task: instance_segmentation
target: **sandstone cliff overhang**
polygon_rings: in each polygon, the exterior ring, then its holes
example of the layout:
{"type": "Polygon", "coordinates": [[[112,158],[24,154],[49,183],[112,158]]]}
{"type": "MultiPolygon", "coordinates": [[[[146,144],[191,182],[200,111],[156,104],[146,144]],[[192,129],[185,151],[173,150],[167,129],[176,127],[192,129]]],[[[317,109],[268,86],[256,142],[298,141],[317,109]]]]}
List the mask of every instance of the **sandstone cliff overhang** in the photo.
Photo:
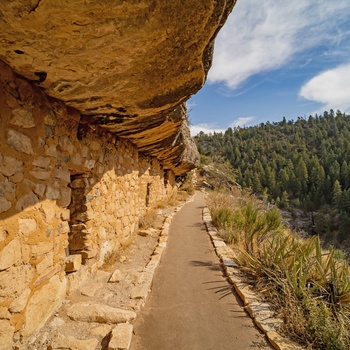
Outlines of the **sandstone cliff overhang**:
{"type": "Polygon", "coordinates": [[[179,0],[96,0],[92,1],[72,0],[6,0],[0,2],[0,59],[10,65],[14,71],[42,88],[47,95],[54,97],[79,110],[82,116],[82,129],[88,132],[88,128],[98,124],[122,137],[129,138],[139,147],[140,151],[158,157],[163,163],[165,168],[171,168],[177,175],[186,172],[198,163],[198,153],[189,133],[184,102],[202,87],[211,64],[213,44],[216,35],[234,6],[236,0],[189,0],[185,1],[179,0]]]}

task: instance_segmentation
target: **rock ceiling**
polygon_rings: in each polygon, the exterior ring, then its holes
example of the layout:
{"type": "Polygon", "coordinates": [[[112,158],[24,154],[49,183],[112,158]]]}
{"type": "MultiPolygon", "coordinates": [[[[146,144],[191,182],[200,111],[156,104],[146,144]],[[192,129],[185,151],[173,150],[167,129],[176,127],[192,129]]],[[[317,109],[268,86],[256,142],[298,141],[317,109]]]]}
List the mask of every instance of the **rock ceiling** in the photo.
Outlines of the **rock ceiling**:
{"type": "Polygon", "coordinates": [[[47,95],[54,97],[79,110],[86,125],[98,124],[121,136],[129,139],[139,147],[141,152],[159,157],[166,168],[170,168],[179,174],[188,170],[198,162],[198,154],[189,134],[185,109],[182,104],[203,86],[211,62],[214,38],[234,6],[236,0],[127,0],[5,0],[0,2],[0,59],[10,65],[15,72],[31,81],[45,91],[47,95]]]}

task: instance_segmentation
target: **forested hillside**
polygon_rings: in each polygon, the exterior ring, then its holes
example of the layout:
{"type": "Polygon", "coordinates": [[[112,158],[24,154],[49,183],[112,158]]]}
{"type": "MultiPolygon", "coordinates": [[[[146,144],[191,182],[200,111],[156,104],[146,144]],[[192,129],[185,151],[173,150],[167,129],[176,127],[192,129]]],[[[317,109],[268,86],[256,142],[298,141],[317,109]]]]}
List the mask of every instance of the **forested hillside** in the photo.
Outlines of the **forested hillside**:
{"type": "Polygon", "coordinates": [[[225,133],[216,133],[207,135],[202,132],[194,138],[204,161],[208,156],[216,161],[223,161],[228,160],[236,172],[236,181],[244,188],[251,187],[256,194],[267,196],[271,203],[275,203],[281,208],[289,210],[300,208],[310,213],[313,223],[310,233],[319,234],[334,243],[346,244],[350,236],[350,116],[337,111],[330,110],[321,116],[311,116],[307,119],[299,118],[295,121],[287,121],[284,117],[281,122],[263,123],[257,126],[231,129],[230,127],[225,133]]]}

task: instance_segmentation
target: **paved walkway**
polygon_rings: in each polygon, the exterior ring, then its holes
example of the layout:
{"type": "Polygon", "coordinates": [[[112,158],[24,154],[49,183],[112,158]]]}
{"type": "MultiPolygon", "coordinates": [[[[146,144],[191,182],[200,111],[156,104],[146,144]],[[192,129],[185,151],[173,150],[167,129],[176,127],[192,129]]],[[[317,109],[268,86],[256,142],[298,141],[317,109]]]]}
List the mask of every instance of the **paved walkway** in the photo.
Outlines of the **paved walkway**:
{"type": "Polygon", "coordinates": [[[170,227],[168,243],[154,277],[152,290],[143,309],[138,315],[134,328],[134,333],[131,350],[216,350],[271,349],[264,337],[254,326],[252,320],[245,313],[238,298],[233,294],[232,289],[223,275],[220,264],[202,221],[202,210],[205,205],[203,193],[197,192],[194,201],[187,204],[176,214],[170,227]]]}

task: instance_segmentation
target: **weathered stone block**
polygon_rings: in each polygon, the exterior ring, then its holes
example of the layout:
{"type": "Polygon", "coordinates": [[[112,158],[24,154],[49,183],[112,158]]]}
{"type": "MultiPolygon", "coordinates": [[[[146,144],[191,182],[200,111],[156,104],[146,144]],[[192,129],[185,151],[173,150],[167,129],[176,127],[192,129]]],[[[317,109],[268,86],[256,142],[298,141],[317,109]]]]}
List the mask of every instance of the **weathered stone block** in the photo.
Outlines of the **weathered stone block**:
{"type": "Polygon", "coordinates": [[[80,269],[82,262],[82,256],[79,254],[72,254],[65,258],[65,271],[68,272],[74,272],[80,269]]]}
{"type": "Polygon", "coordinates": [[[7,244],[0,253],[0,271],[8,268],[12,266],[18,262],[21,258],[21,245],[19,240],[18,239],[14,239],[7,244]]]}
{"type": "Polygon", "coordinates": [[[97,290],[101,289],[103,286],[103,284],[101,283],[89,283],[84,286],[80,288],[80,290],[81,294],[86,296],[93,297],[94,297],[95,294],[97,290]]]}
{"type": "Polygon", "coordinates": [[[46,190],[46,185],[44,184],[36,184],[35,189],[33,190],[35,194],[37,194],[40,198],[44,198],[44,194],[46,190]]]}
{"type": "Polygon", "coordinates": [[[56,178],[60,179],[68,183],[70,182],[70,175],[71,175],[69,170],[61,169],[56,169],[58,168],[54,169],[54,174],[55,178],[56,178]]]}
{"type": "Polygon", "coordinates": [[[85,239],[76,235],[73,236],[75,237],[69,237],[69,249],[72,251],[80,251],[86,247],[86,243],[85,239]]]}
{"type": "Polygon", "coordinates": [[[16,209],[19,211],[21,211],[25,209],[38,203],[39,201],[38,197],[36,196],[34,192],[31,191],[29,194],[25,195],[18,200],[16,205],[16,209]]]}
{"type": "Polygon", "coordinates": [[[123,280],[124,279],[124,275],[123,274],[119,269],[115,269],[115,270],[109,279],[108,282],[113,283],[117,283],[123,280]]]}
{"type": "Polygon", "coordinates": [[[9,178],[11,182],[18,183],[22,181],[24,177],[24,174],[20,172],[15,173],[13,176],[12,176],[9,178]]]}
{"type": "Polygon", "coordinates": [[[31,176],[32,176],[37,179],[42,180],[46,180],[50,178],[51,176],[51,171],[35,170],[29,172],[31,176]]]}
{"type": "Polygon", "coordinates": [[[90,160],[86,160],[84,163],[84,166],[89,169],[92,169],[95,165],[96,161],[92,159],[88,159],[90,160]]]}
{"type": "Polygon", "coordinates": [[[86,187],[86,183],[85,183],[84,179],[80,178],[76,178],[78,179],[73,180],[70,185],[71,188],[75,189],[80,188],[84,188],[86,187]]]}
{"type": "Polygon", "coordinates": [[[15,327],[11,325],[9,321],[5,320],[0,320],[0,350],[7,350],[12,349],[13,341],[13,336],[15,329],[15,327]]]}
{"type": "Polygon", "coordinates": [[[72,319],[78,321],[88,322],[109,323],[120,323],[129,321],[133,320],[136,316],[135,312],[118,308],[111,307],[103,304],[91,303],[84,303],[82,302],[74,304],[67,309],[67,315],[72,319]]]}
{"type": "Polygon", "coordinates": [[[81,255],[83,259],[90,259],[96,256],[98,252],[97,251],[96,249],[93,249],[89,250],[84,250],[80,252],[81,255]]]}
{"type": "Polygon", "coordinates": [[[38,157],[37,159],[36,157],[32,163],[32,165],[36,166],[40,168],[47,168],[50,164],[50,158],[44,157],[38,157]]]}
{"type": "Polygon", "coordinates": [[[65,220],[69,220],[70,216],[70,210],[68,209],[62,209],[61,212],[61,219],[67,221],[65,220]]]}
{"type": "Polygon", "coordinates": [[[8,145],[12,147],[18,151],[27,154],[32,154],[34,153],[31,141],[31,139],[27,136],[19,132],[12,129],[7,130],[7,141],[8,145]]]}
{"type": "Polygon", "coordinates": [[[34,284],[34,288],[38,287],[53,276],[57,274],[63,270],[62,266],[60,264],[56,264],[51,268],[47,270],[37,278],[34,284]]]}
{"type": "Polygon", "coordinates": [[[42,242],[35,245],[31,246],[31,251],[33,259],[34,258],[46,254],[51,251],[53,247],[53,243],[51,242],[42,242]]]}
{"type": "Polygon", "coordinates": [[[69,225],[67,221],[64,221],[60,223],[57,230],[57,235],[61,235],[62,234],[67,233],[71,230],[70,229],[69,225]]]}
{"type": "Polygon", "coordinates": [[[30,128],[35,127],[35,123],[32,111],[32,109],[28,108],[17,108],[12,110],[12,115],[10,119],[10,124],[21,127],[22,128],[30,128]]]}
{"type": "Polygon", "coordinates": [[[22,265],[20,266],[15,266],[8,269],[0,273],[0,302],[8,298],[12,297],[16,298],[24,291],[31,281],[33,277],[33,268],[29,265],[22,265]]]}
{"type": "Polygon", "coordinates": [[[70,205],[71,201],[71,189],[67,187],[62,187],[60,190],[60,197],[57,202],[58,205],[62,207],[67,207],[70,205]]]}
{"type": "Polygon", "coordinates": [[[47,156],[51,156],[52,157],[57,158],[57,146],[54,144],[52,144],[46,148],[45,153],[47,156]]]}
{"type": "Polygon", "coordinates": [[[31,290],[28,288],[26,288],[23,293],[22,293],[10,304],[9,309],[10,311],[14,313],[18,313],[22,311],[25,307],[27,303],[30,293],[31,295],[31,290]]]}
{"type": "Polygon", "coordinates": [[[302,347],[296,343],[293,342],[288,340],[277,333],[278,332],[267,332],[266,335],[269,341],[275,349],[280,350],[300,350],[305,348],[303,347],[302,347]]]}
{"type": "Polygon", "coordinates": [[[50,350],[66,350],[64,349],[71,350],[94,350],[96,349],[99,342],[98,340],[94,338],[88,339],[78,339],[68,335],[65,335],[58,333],[57,334],[52,341],[50,345],[50,350]]]}
{"type": "Polygon", "coordinates": [[[130,348],[132,337],[133,330],[133,326],[130,324],[125,323],[121,323],[116,326],[112,331],[111,338],[108,346],[108,350],[127,350],[130,348]]]}
{"type": "Polygon", "coordinates": [[[0,213],[5,212],[10,209],[12,205],[10,201],[9,201],[5,198],[4,197],[0,197],[0,213]]]}
{"type": "Polygon", "coordinates": [[[44,271],[53,266],[53,252],[51,251],[46,254],[46,255],[43,259],[43,260],[39,262],[36,266],[36,268],[38,275],[41,275],[44,271]]]}
{"type": "Polygon", "coordinates": [[[139,299],[146,300],[149,290],[149,285],[147,284],[143,284],[133,288],[132,292],[131,290],[130,298],[133,299],[139,299]]]}
{"type": "Polygon", "coordinates": [[[23,168],[23,162],[14,158],[10,156],[4,156],[0,153],[0,173],[8,177],[13,175],[17,173],[21,173],[23,168]]]}
{"type": "Polygon", "coordinates": [[[57,123],[57,119],[55,114],[50,110],[46,115],[44,119],[44,124],[50,126],[55,126],[57,123]]]}
{"type": "Polygon", "coordinates": [[[74,153],[76,154],[73,154],[72,159],[73,164],[77,165],[77,166],[81,165],[83,160],[82,156],[78,153],[74,153]]]}
{"type": "Polygon", "coordinates": [[[37,225],[35,219],[27,218],[19,218],[18,221],[19,228],[19,232],[22,234],[29,234],[35,231],[37,227],[37,225]]]}
{"type": "Polygon", "coordinates": [[[40,289],[35,292],[29,300],[26,310],[24,327],[22,333],[24,337],[29,336],[34,332],[42,327],[46,321],[50,316],[54,310],[58,307],[63,300],[65,296],[66,292],[66,280],[61,281],[57,275],[51,278],[47,284],[46,284],[40,289]]]}
{"type": "Polygon", "coordinates": [[[70,154],[73,154],[75,149],[74,145],[70,139],[69,136],[65,135],[59,137],[59,144],[61,148],[65,151],[66,151],[70,154]]]}
{"type": "Polygon", "coordinates": [[[55,188],[51,186],[47,186],[46,190],[45,195],[47,199],[53,199],[51,200],[59,199],[60,197],[60,192],[58,188],[55,188]]]}
{"type": "Polygon", "coordinates": [[[11,316],[11,313],[9,312],[7,307],[0,306],[0,319],[5,319],[10,320],[11,316]]]}
{"type": "Polygon", "coordinates": [[[97,337],[101,337],[103,338],[109,334],[112,328],[110,325],[106,324],[102,324],[100,325],[95,327],[91,329],[91,334],[97,336],[97,337]]]}

